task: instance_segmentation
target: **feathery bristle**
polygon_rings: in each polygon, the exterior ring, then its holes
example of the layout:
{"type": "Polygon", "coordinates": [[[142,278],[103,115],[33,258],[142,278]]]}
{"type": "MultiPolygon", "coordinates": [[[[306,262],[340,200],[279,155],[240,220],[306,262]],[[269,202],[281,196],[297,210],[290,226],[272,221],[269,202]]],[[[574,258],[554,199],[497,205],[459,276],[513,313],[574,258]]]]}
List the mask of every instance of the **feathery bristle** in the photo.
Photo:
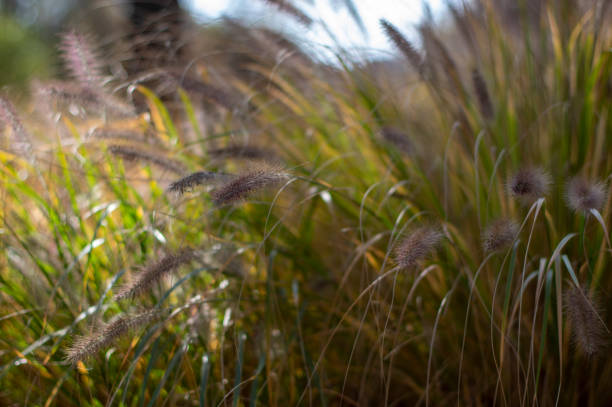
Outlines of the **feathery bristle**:
{"type": "Polygon", "coordinates": [[[176,194],[181,195],[186,192],[191,191],[195,187],[217,179],[226,175],[214,172],[200,171],[188,175],[170,184],[167,190],[176,194]]]}
{"type": "Polygon", "coordinates": [[[216,205],[220,205],[232,203],[244,200],[252,193],[258,190],[275,185],[288,178],[288,174],[283,171],[270,167],[264,167],[252,170],[242,175],[222,186],[213,192],[213,201],[216,205]]]}
{"type": "Polygon", "coordinates": [[[14,139],[14,144],[10,146],[11,150],[21,153],[28,153],[32,148],[31,140],[28,132],[26,131],[21,122],[12,103],[0,95],[0,122],[10,126],[14,139]]]}
{"type": "Polygon", "coordinates": [[[102,67],[103,65],[94,48],[91,44],[91,40],[84,35],[80,34],[75,31],[70,31],[63,34],[60,48],[66,67],[70,72],[74,79],[78,81],[81,86],[87,87],[93,89],[101,88],[103,82],[102,67]]]}
{"type": "Polygon", "coordinates": [[[108,323],[103,325],[92,333],[88,335],[76,338],[71,347],[66,350],[66,360],[74,364],[87,358],[92,356],[100,350],[109,346],[116,340],[132,331],[160,318],[165,312],[157,310],[149,310],[139,314],[133,315],[123,315],[108,323]]]}
{"type": "Polygon", "coordinates": [[[472,78],[475,92],[478,100],[481,113],[484,119],[488,119],[492,118],[494,114],[494,110],[487,87],[486,83],[480,72],[476,69],[474,69],[472,74],[472,78]]]}
{"type": "Polygon", "coordinates": [[[405,153],[410,154],[414,152],[414,147],[412,143],[406,134],[397,129],[389,127],[383,127],[380,132],[383,139],[390,144],[394,146],[399,150],[405,153]]]}
{"type": "Polygon", "coordinates": [[[600,182],[592,182],[580,176],[576,176],[570,180],[567,186],[566,197],[568,206],[572,209],[579,212],[587,212],[593,209],[600,210],[603,206],[606,199],[606,194],[605,185],[600,182]]]}
{"type": "Polygon", "coordinates": [[[422,66],[423,62],[422,57],[420,54],[408,39],[406,39],[396,27],[385,19],[381,19],[380,24],[386,35],[391,41],[404,55],[416,70],[420,72],[422,71],[422,66]]]}
{"type": "Polygon", "coordinates": [[[490,224],[483,233],[482,237],[484,252],[493,252],[505,249],[511,245],[517,237],[519,230],[519,226],[515,221],[508,219],[498,219],[490,224]]]}
{"type": "Polygon", "coordinates": [[[193,250],[189,249],[184,249],[174,253],[170,254],[166,256],[159,261],[149,266],[143,271],[137,275],[133,281],[120,289],[118,293],[114,297],[115,300],[119,300],[134,297],[144,292],[161,279],[181,266],[195,259],[195,254],[193,250]]]}
{"type": "Polygon", "coordinates": [[[429,227],[422,227],[413,231],[400,242],[395,252],[396,262],[401,269],[411,269],[419,265],[429,254],[433,252],[440,242],[444,235],[437,229],[429,227]]]}
{"type": "Polygon", "coordinates": [[[540,168],[526,168],[518,171],[510,177],[507,186],[509,193],[523,204],[530,205],[538,199],[543,197],[548,193],[551,182],[550,177],[545,171],[540,168]]]}
{"type": "Polygon", "coordinates": [[[310,26],[313,22],[313,20],[292,4],[287,0],[263,0],[266,2],[277,7],[280,11],[289,15],[295,18],[300,22],[306,26],[310,26]]]}
{"type": "Polygon", "coordinates": [[[564,302],[565,310],[571,324],[573,337],[574,341],[586,354],[591,355],[598,353],[606,344],[606,329],[599,315],[601,311],[593,297],[585,289],[574,286],[564,294],[564,302]]]}
{"type": "Polygon", "coordinates": [[[111,154],[118,156],[128,161],[141,160],[155,164],[163,168],[178,174],[183,174],[185,170],[184,166],[180,163],[174,160],[169,159],[165,157],[153,154],[147,151],[141,150],[130,146],[118,145],[111,145],[108,149],[111,154]]]}
{"type": "Polygon", "coordinates": [[[215,158],[237,158],[253,160],[272,160],[277,156],[270,150],[255,146],[245,145],[231,145],[223,148],[213,149],[208,150],[208,155],[215,158]]]}

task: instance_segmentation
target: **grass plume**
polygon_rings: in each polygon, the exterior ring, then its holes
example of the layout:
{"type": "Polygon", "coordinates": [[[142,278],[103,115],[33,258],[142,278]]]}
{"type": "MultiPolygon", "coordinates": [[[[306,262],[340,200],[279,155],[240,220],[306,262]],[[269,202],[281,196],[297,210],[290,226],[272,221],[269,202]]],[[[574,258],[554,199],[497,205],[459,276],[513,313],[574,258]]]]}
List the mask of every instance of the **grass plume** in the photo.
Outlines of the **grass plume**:
{"type": "Polygon", "coordinates": [[[156,283],[180,267],[190,262],[196,258],[194,250],[189,249],[183,249],[175,253],[170,253],[157,262],[152,264],[147,267],[135,277],[133,281],[121,288],[115,296],[115,300],[120,300],[128,298],[132,298],[143,293],[148,290],[156,283]]]}
{"type": "Polygon", "coordinates": [[[431,254],[440,243],[444,235],[438,229],[426,226],[424,226],[414,230],[401,240],[395,251],[395,259],[398,266],[403,269],[413,269],[418,266],[427,256],[431,254]]]}
{"type": "Polygon", "coordinates": [[[605,185],[600,182],[592,182],[581,176],[575,176],[568,183],[566,193],[566,200],[569,207],[576,212],[587,212],[591,210],[600,210],[604,205],[606,198],[606,194],[605,185]]]}
{"type": "Polygon", "coordinates": [[[103,79],[102,70],[103,64],[96,50],[92,44],[92,40],[86,36],[73,30],[63,33],[60,48],[62,52],[62,56],[66,67],[81,86],[96,90],[101,88],[103,84],[103,79]]]}
{"type": "MultiPolygon", "coordinates": [[[[0,97],[0,123],[7,125],[11,128],[13,136],[13,142],[9,147],[10,150],[20,153],[29,153],[32,149],[31,137],[25,129],[12,103],[7,99],[1,96],[0,97]]],[[[3,130],[0,127],[0,132],[3,130]]]]}
{"type": "Polygon", "coordinates": [[[170,192],[182,195],[186,192],[193,190],[197,186],[205,184],[218,179],[225,176],[224,174],[220,174],[216,172],[202,171],[197,171],[186,176],[178,180],[171,183],[167,189],[170,192]]]}
{"type": "Polygon", "coordinates": [[[71,346],[66,350],[66,360],[73,364],[93,356],[99,351],[109,346],[117,340],[131,332],[160,318],[164,315],[164,312],[157,310],[150,310],[134,315],[122,315],[96,329],[95,331],[88,335],[76,338],[71,346]]]}
{"type": "Polygon", "coordinates": [[[380,24],[384,32],[389,39],[395,46],[409,61],[415,70],[422,73],[423,63],[423,59],[421,55],[414,46],[395,26],[385,19],[381,19],[380,24]]]}
{"type": "Polygon", "coordinates": [[[572,334],[574,341],[582,351],[588,355],[593,355],[599,353],[607,343],[606,333],[607,329],[600,318],[601,309],[592,296],[586,289],[574,286],[564,293],[564,306],[572,328],[572,334]]]}
{"type": "Polygon", "coordinates": [[[212,195],[213,201],[217,206],[239,202],[247,198],[253,193],[259,190],[279,184],[288,178],[288,174],[277,168],[266,166],[261,167],[250,170],[237,177],[233,180],[223,185],[214,191],[212,195]]]}
{"type": "Polygon", "coordinates": [[[515,221],[508,219],[498,219],[490,224],[484,231],[482,236],[483,248],[485,252],[493,252],[505,249],[511,245],[517,237],[519,230],[519,225],[515,221]]]}
{"type": "Polygon", "coordinates": [[[548,194],[551,182],[550,176],[542,169],[537,167],[529,167],[518,170],[510,177],[507,184],[509,194],[515,198],[521,203],[525,205],[530,205],[538,199],[544,197],[548,194]]]}

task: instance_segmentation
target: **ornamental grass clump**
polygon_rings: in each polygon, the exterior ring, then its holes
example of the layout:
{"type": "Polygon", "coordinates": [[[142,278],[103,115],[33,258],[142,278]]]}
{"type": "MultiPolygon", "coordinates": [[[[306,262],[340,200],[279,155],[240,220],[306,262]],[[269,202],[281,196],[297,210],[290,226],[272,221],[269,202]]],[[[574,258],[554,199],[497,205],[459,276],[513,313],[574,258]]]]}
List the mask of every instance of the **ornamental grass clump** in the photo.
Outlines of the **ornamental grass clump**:
{"type": "MultiPolygon", "coordinates": [[[[40,92],[14,106],[0,100],[0,139],[10,147],[25,128],[35,141],[36,164],[0,150],[0,405],[208,405],[519,406],[612,405],[608,383],[612,362],[606,355],[612,304],[604,300],[612,291],[608,187],[612,164],[611,20],[584,0],[540,1],[542,13],[523,21],[504,17],[511,1],[463,2],[445,19],[432,15],[414,31],[417,39],[383,19],[380,30],[399,51],[364,55],[351,49],[338,50],[332,63],[321,61],[282,34],[226,20],[175,30],[178,25],[152,22],[113,55],[116,35],[101,40],[110,55],[103,57],[73,34],[63,46],[69,80],[41,83],[40,92]],[[171,313],[155,323],[162,306],[171,313]],[[585,174],[567,183],[568,174],[585,174]]],[[[347,7],[352,0],[338,0],[337,7],[347,7]]]]}

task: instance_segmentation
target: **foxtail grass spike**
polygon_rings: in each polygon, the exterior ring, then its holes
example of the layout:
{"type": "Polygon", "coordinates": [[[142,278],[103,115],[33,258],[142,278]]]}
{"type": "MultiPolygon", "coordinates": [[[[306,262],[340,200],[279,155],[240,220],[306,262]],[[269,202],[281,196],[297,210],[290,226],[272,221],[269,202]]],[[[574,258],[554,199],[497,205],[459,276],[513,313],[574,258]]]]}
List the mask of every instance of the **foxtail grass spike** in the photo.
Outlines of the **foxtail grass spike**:
{"type": "Polygon", "coordinates": [[[88,37],[73,30],[63,34],[60,48],[66,67],[70,72],[74,79],[78,81],[81,86],[87,87],[93,89],[97,89],[101,88],[103,82],[102,67],[103,65],[95,48],[91,45],[91,41],[88,37]]]}
{"type": "Polygon", "coordinates": [[[222,148],[208,150],[208,155],[215,158],[238,158],[252,160],[272,160],[277,156],[270,150],[256,146],[246,145],[230,145],[222,148]]]}
{"type": "Polygon", "coordinates": [[[146,311],[142,313],[134,315],[123,315],[116,318],[112,321],[101,326],[92,333],[88,335],[77,338],[72,345],[66,352],[66,360],[73,364],[91,357],[101,350],[109,346],[115,341],[133,331],[149,323],[162,317],[165,313],[164,311],[155,309],[146,311]]]}
{"type": "Polygon", "coordinates": [[[266,2],[278,8],[282,12],[293,17],[301,23],[306,26],[310,26],[313,22],[313,20],[303,12],[296,7],[287,0],[263,0],[266,2]]]}
{"type": "Polygon", "coordinates": [[[248,172],[225,184],[213,192],[213,202],[217,205],[229,204],[241,201],[245,199],[251,194],[256,191],[264,188],[276,185],[288,178],[288,175],[284,171],[270,167],[262,167],[248,172]]]}
{"type": "Polygon", "coordinates": [[[135,277],[133,281],[121,288],[115,296],[115,300],[121,300],[127,298],[132,298],[145,292],[151,288],[154,284],[181,266],[195,259],[195,253],[190,249],[184,249],[174,253],[170,254],[166,256],[159,261],[149,266],[135,277]]]}
{"type": "Polygon", "coordinates": [[[577,212],[587,212],[591,210],[600,210],[603,206],[606,199],[606,192],[604,184],[600,182],[593,182],[581,176],[576,176],[569,181],[566,192],[566,200],[569,207],[577,212]]]}
{"type": "Polygon", "coordinates": [[[395,46],[406,57],[413,67],[415,69],[420,72],[422,71],[422,57],[413,45],[395,26],[385,19],[381,19],[380,24],[386,35],[395,46]]]}
{"type": "Polygon", "coordinates": [[[188,175],[170,184],[167,191],[181,195],[191,190],[197,186],[205,184],[218,178],[223,175],[218,173],[205,171],[199,171],[188,175]]]}
{"type": "Polygon", "coordinates": [[[507,187],[509,194],[519,201],[521,203],[525,205],[530,205],[538,199],[547,196],[551,182],[550,176],[543,169],[535,167],[537,168],[527,168],[521,169],[512,175],[508,180],[507,187]]]}
{"type": "Polygon", "coordinates": [[[20,119],[19,118],[13,105],[10,101],[1,96],[0,97],[0,123],[7,125],[11,128],[13,134],[14,142],[9,148],[13,151],[20,153],[29,153],[32,149],[31,139],[29,134],[25,129],[20,119]]]}
{"type": "Polygon", "coordinates": [[[485,252],[496,252],[508,248],[514,241],[518,235],[519,225],[515,221],[508,219],[500,219],[491,223],[485,230],[482,236],[483,248],[485,252]]]}
{"type": "Polygon", "coordinates": [[[395,257],[397,265],[403,269],[412,269],[419,265],[426,257],[432,253],[439,244],[443,236],[442,232],[437,229],[430,227],[421,227],[414,230],[401,241],[395,252],[395,257]]]}
{"type": "Polygon", "coordinates": [[[574,286],[565,293],[564,298],[564,302],[565,310],[572,328],[573,339],[580,349],[588,355],[593,355],[601,351],[607,342],[606,337],[606,329],[599,315],[601,310],[591,295],[585,289],[574,286]]]}

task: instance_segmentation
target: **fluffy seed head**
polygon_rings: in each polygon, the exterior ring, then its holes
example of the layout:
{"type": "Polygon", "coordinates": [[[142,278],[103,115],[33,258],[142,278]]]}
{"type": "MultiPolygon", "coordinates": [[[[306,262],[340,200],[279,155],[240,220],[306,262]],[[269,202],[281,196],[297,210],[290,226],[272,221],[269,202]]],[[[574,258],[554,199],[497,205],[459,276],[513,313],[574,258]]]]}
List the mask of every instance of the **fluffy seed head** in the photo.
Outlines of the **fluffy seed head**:
{"type": "Polygon", "coordinates": [[[146,311],[142,313],[134,315],[124,315],[119,317],[108,323],[101,326],[92,333],[88,335],[76,338],[71,347],[66,350],[66,360],[73,364],[92,356],[100,350],[109,346],[116,340],[132,331],[160,318],[164,315],[163,311],[155,309],[146,311]]]}
{"type": "Polygon", "coordinates": [[[21,120],[20,120],[12,103],[8,100],[0,96],[0,124],[8,125],[12,130],[14,142],[10,149],[20,153],[28,154],[32,150],[32,146],[30,136],[23,126],[21,120]]]}
{"type": "Polygon", "coordinates": [[[601,209],[605,202],[606,196],[605,185],[600,182],[592,182],[580,176],[576,176],[570,180],[567,186],[566,197],[568,206],[575,211],[586,212],[592,209],[601,209]]]}
{"type": "Polygon", "coordinates": [[[63,34],[60,48],[66,67],[74,78],[82,86],[94,89],[102,87],[103,77],[101,73],[103,64],[102,64],[98,55],[91,43],[92,41],[84,35],[72,30],[63,34]]]}
{"type": "Polygon", "coordinates": [[[408,60],[417,71],[421,72],[422,70],[423,60],[420,54],[412,44],[395,26],[385,19],[381,19],[380,24],[385,34],[389,39],[408,60]]]}
{"type": "Polygon", "coordinates": [[[485,252],[493,252],[505,249],[513,243],[518,234],[519,226],[515,221],[508,219],[498,219],[490,224],[483,233],[482,237],[483,247],[485,252]]]}
{"type": "Polygon", "coordinates": [[[606,336],[606,329],[602,321],[599,316],[601,309],[587,290],[580,288],[574,286],[564,294],[564,300],[565,311],[571,324],[573,337],[575,342],[586,354],[591,355],[595,354],[602,350],[607,343],[606,336]]]}
{"type": "Polygon", "coordinates": [[[280,11],[293,17],[301,23],[306,26],[310,26],[313,22],[313,20],[292,4],[287,0],[263,0],[266,2],[277,7],[280,11]]]}
{"type": "Polygon", "coordinates": [[[429,227],[421,227],[414,230],[401,241],[395,252],[395,256],[396,262],[401,269],[410,269],[415,267],[429,255],[439,244],[444,235],[437,229],[429,227]]]}
{"type": "Polygon", "coordinates": [[[134,280],[127,285],[119,289],[119,291],[114,297],[115,300],[120,300],[126,298],[132,298],[146,291],[158,281],[181,266],[195,259],[195,253],[190,249],[184,249],[175,253],[169,254],[156,263],[152,264],[134,278],[134,280]]]}
{"type": "Polygon", "coordinates": [[[252,193],[258,190],[268,187],[276,185],[288,178],[288,174],[281,170],[271,167],[260,167],[245,173],[232,180],[213,192],[212,196],[214,204],[219,205],[228,204],[244,200],[252,193]]]}
{"type": "Polygon", "coordinates": [[[551,182],[550,177],[545,171],[540,168],[526,168],[518,171],[509,178],[507,186],[509,194],[525,205],[530,205],[538,199],[545,196],[548,193],[551,182]]]}
{"type": "Polygon", "coordinates": [[[203,171],[199,171],[188,175],[170,184],[168,188],[168,192],[173,192],[179,195],[181,195],[193,189],[197,186],[216,180],[222,177],[226,177],[225,174],[222,174],[214,172],[203,171]]]}

